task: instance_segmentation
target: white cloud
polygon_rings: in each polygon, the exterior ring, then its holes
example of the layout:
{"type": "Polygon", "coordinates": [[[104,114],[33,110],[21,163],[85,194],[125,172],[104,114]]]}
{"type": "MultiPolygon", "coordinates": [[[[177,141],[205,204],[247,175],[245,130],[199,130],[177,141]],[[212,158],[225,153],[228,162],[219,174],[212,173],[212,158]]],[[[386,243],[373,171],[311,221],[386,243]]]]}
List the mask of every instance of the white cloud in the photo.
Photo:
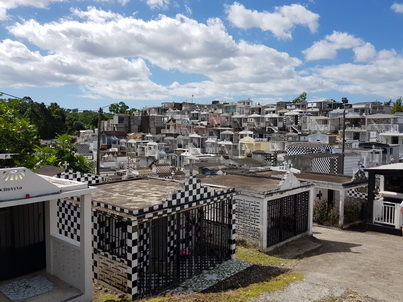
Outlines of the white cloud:
{"type": "Polygon", "coordinates": [[[352,35],[346,33],[342,33],[334,31],[331,35],[326,36],[325,39],[314,43],[311,47],[302,51],[305,56],[305,59],[309,61],[315,60],[328,59],[332,59],[336,58],[338,50],[343,49],[353,49],[355,56],[355,60],[360,62],[367,61],[371,60],[376,53],[375,49],[372,44],[364,42],[362,39],[357,38],[352,35]]]}
{"type": "Polygon", "coordinates": [[[355,55],[356,64],[345,64],[298,71],[302,65],[300,60],[261,44],[252,44],[245,41],[235,41],[227,32],[221,19],[210,19],[204,24],[182,15],[172,18],[162,15],[158,19],[147,21],[89,7],[86,11],[74,10],[71,18],[49,23],[40,23],[34,20],[21,21],[8,28],[9,36],[14,35],[16,40],[7,39],[0,42],[0,70],[8,77],[0,77],[0,87],[47,86],[80,85],[87,96],[116,98],[117,94],[121,100],[163,100],[175,98],[187,98],[194,94],[198,99],[220,96],[224,99],[242,95],[269,95],[273,98],[289,94],[297,95],[304,91],[311,93],[333,90],[355,93],[382,95],[399,95],[403,80],[397,76],[403,68],[403,58],[394,51],[376,51],[372,45],[348,34],[335,32],[305,51],[307,58],[313,59],[335,57],[339,49],[351,49],[355,55]],[[151,71],[155,68],[173,72],[172,82],[165,85],[154,83],[151,71]],[[199,74],[203,81],[185,81],[187,74],[199,74]],[[175,78],[175,74],[180,74],[181,82],[175,78]],[[25,46],[22,41],[29,41],[25,46]]]}
{"type": "Polygon", "coordinates": [[[63,2],[68,0],[34,0],[36,1],[28,0],[5,0],[0,2],[0,20],[4,20],[7,19],[7,12],[8,10],[23,6],[29,6],[39,8],[46,8],[50,3],[57,2],[63,2]]]}
{"type": "Polygon", "coordinates": [[[130,2],[130,0],[95,0],[95,2],[108,2],[112,3],[116,2],[122,5],[123,6],[130,2]]]}
{"type": "Polygon", "coordinates": [[[318,77],[322,78],[326,81],[333,83],[335,89],[348,93],[396,97],[401,96],[401,88],[403,84],[403,78],[396,76],[403,67],[403,57],[394,51],[383,50],[377,53],[371,64],[353,64],[351,63],[325,67],[316,69],[312,71],[318,77]]]}
{"type": "Polygon", "coordinates": [[[86,19],[91,22],[98,23],[102,23],[106,22],[110,20],[115,20],[120,18],[120,15],[109,11],[99,10],[94,7],[88,7],[86,11],[85,11],[78,9],[71,9],[72,14],[77,17],[81,19],[86,19]]]}
{"type": "MultiPolygon", "coordinates": [[[[47,75],[41,78],[46,85],[62,85],[67,82],[75,82],[85,86],[88,91],[106,94],[119,91],[128,98],[136,95],[165,98],[171,95],[183,95],[188,96],[193,94],[202,96],[232,94],[244,92],[250,94],[260,90],[267,92],[279,93],[290,88],[290,79],[296,78],[295,67],[301,64],[300,60],[263,45],[250,44],[244,41],[237,42],[229,35],[220,19],[210,19],[204,24],[179,14],[174,18],[162,16],[155,20],[146,21],[132,17],[126,17],[90,7],[87,11],[73,10],[74,19],[42,24],[34,20],[30,20],[15,24],[8,30],[20,40],[27,40],[44,54],[35,53],[36,60],[47,75]],[[152,83],[150,71],[146,65],[146,61],[154,66],[170,71],[202,75],[206,80],[200,83],[186,83],[178,87],[162,86],[152,83]],[[84,66],[86,73],[82,75],[84,66]],[[58,64],[54,63],[57,57],[58,64]]],[[[20,60],[13,56],[14,50],[6,63],[17,72],[25,67],[20,65],[20,60]]],[[[38,85],[39,78],[33,79],[34,83],[30,83],[27,77],[25,85],[38,85]]],[[[0,85],[14,85],[6,77],[0,85]]],[[[31,55],[33,55],[22,43],[18,45],[31,55]]],[[[0,56],[0,62],[7,53],[2,52],[0,56]]]]}
{"type": "Polygon", "coordinates": [[[291,32],[296,25],[300,25],[308,27],[311,32],[317,32],[319,15],[307,10],[304,6],[297,4],[293,4],[288,6],[276,7],[274,13],[266,12],[260,12],[253,10],[246,9],[242,4],[235,2],[231,5],[228,5],[226,9],[229,21],[235,26],[244,29],[249,29],[254,27],[259,28],[264,31],[271,31],[277,38],[286,39],[292,38],[291,32]]]}
{"type": "Polygon", "coordinates": [[[372,61],[375,56],[376,56],[376,52],[375,47],[371,44],[367,42],[367,43],[364,44],[354,48],[353,49],[355,56],[355,61],[360,62],[368,62],[372,61]]]}
{"type": "Polygon", "coordinates": [[[164,9],[164,10],[168,8],[170,1],[168,0],[146,0],[147,5],[152,9],[164,9]]]}
{"type": "Polygon", "coordinates": [[[185,11],[187,15],[192,15],[192,10],[188,5],[184,5],[185,11]]]}
{"type": "Polygon", "coordinates": [[[394,3],[391,7],[392,10],[397,13],[403,13],[403,4],[399,3],[394,3]]]}

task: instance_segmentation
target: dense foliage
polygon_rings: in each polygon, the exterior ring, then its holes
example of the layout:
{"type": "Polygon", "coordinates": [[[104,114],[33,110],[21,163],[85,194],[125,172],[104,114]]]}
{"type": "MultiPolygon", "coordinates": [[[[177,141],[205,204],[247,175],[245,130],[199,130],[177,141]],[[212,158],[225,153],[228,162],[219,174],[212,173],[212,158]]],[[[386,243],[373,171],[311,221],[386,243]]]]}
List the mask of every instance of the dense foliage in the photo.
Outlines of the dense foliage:
{"type": "Polygon", "coordinates": [[[403,112],[403,102],[402,97],[401,97],[396,100],[396,101],[391,103],[392,107],[391,109],[391,113],[393,114],[397,112],[403,112]]]}
{"type": "Polygon", "coordinates": [[[120,103],[115,103],[110,105],[109,107],[109,111],[112,113],[117,114],[128,114],[132,113],[136,111],[136,109],[132,108],[133,109],[129,109],[129,105],[128,107],[124,102],[118,102],[120,103]]]}
{"type": "Polygon", "coordinates": [[[51,103],[50,106],[47,106],[43,103],[38,103],[31,100],[32,99],[25,98],[21,105],[21,112],[24,117],[29,118],[32,124],[36,126],[38,130],[39,135],[41,139],[52,139],[58,134],[65,133],[65,128],[66,116],[67,114],[65,110],[59,107],[58,103],[51,103]]]}
{"type": "Polygon", "coordinates": [[[76,153],[70,136],[66,134],[57,136],[55,140],[51,146],[36,147],[34,150],[35,152],[31,154],[31,156],[27,157],[25,161],[25,166],[34,170],[47,165],[54,166],[62,168],[71,169],[71,170],[86,173],[93,173],[93,162],[89,162],[85,157],[76,153]]]}
{"type": "MultiPolygon", "coordinates": [[[[26,97],[22,99],[4,99],[0,98],[0,153],[13,154],[13,158],[0,161],[0,168],[7,167],[24,166],[31,169],[35,169],[45,165],[51,165],[61,167],[67,167],[76,171],[87,172],[92,172],[92,163],[88,162],[83,156],[76,154],[70,134],[78,134],[79,130],[97,128],[99,116],[97,112],[69,112],[62,108],[56,103],[52,103],[48,106],[42,103],[33,102],[30,98],[26,97]],[[51,140],[55,139],[51,145],[40,147],[40,139],[47,140],[51,140]]],[[[104,114],[100,117],[105,120],[111,118],[111,114],[104,114]]]]}
{"type": "MultiPolygon", "coordinates": [[[[61,108],[57,103],[53,102],[48,106],[43,103],[34,102],[29,97],[25,97],[22,99],[0,99],[1,103],[14,110],[13,115],[18,114],[19,119],[24,119],[32,125],[36,127],[38,138],[46,140],[53,139],[58,135],[66,133],[70,135],[78,135],[80,130],[89,129],[93,129],[98,127],[98,112],[92,111],[74,112],[61,108]]],[[[112,108],[116,111],[110,111],[113,113],[127,113],[131,112],[136,109],[128,109],[129,107],[122,102],[121,102],[112,108]]],[[[102,120],[108,120],[114,116],[110,113],[103,113],[101,116],[102,120]]]]}
{"type": "Polygon", "coordinates": [[[291,101],[294,103],[301,103],[306,102],[307,97],[307,93],[305,92],[302,93],[296,98],[291,101]]]}
{"type": "MultiPolygon", "coordinates": [[[[32,150],[39,144],[38,129],[31,124],[30,120],[22,115],[19,110],[23,101],[19,100],[6,100],[0,99],[0,153],[16,153],[15,159],[20,161],[33,151],[32,150]]],[[[13,166],[13,160],[0,161],[0,167],[13,166]]]]}

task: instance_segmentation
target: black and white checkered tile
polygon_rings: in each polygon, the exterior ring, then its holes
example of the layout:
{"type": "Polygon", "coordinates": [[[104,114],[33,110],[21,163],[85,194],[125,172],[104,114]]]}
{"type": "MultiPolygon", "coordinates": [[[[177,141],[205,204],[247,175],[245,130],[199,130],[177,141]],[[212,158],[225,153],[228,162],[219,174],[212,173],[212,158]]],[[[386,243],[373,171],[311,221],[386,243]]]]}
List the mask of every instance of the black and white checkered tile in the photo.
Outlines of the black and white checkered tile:
{"type": "Polygon", "coordinates": [[[86,183],[89,185],[107,182],[107,179],[98,175],[84,173],[78,172],[71,170],[67,170],[67,171],[57,174],[56,177],[80,182],[86,183]]]}
{"type": "Polygon", "coordinates": [[[351,189],[347,191],[347,195],[350,197],[357,198],[366,199],[368,198],[368,194],[360,192],[355,189],[351,189]]]}
{"type": "Polygon", "coordinates": [[[311,172],[317,173],[336,174],[337,174],[337,157],[332,156],[334,157],[321,157],[313,158],[311,164],[311,172]]]}
{"type": "MultiPolygon", "coordinates": [[[[184,183],[182,188],[173,194],[170,199],[165,201],[161,205],[135,211],[129,211],[126,209],[97,202],[92,202],[95,206],[115,211],[117,216],[119,212],[125,215],[123,216],[132,215],[131,227],[129,225],[127,244],[127,278],[128,292],[134,299],[138,293],[138,274],[139,270],[146,269],[149,264],[150,256],[150,242],[151,220],[167,217],[168,221],[168,255],[174,255],[175,244],[177,233],[177,225],[173,216],[183,210],[226,201],[231,201],[229,204],[228,214],[230,219],[230,235],[228,243],[231,256],[235,254],[235,212],[234,193],[233,189],[217,191],[205,186],[195,177],[191,177],[184,183]]],[[[103,230],[96,226],[97,222],[96,214],[94,216],[94,226],[93,230],[94,240],[94,251],[96,252],[98,239],[102,234],[103,230]]],[[[104,212],[98,208],[95,212],[104,212]]],[[[97,264],[94,261],[94,272],[97,264]]]]}
{"type": "Polygon", "coordinates": [[[332,150],[332,147],[330,145],[324,144],[323,145],[317,146],[311,146],[313,147],[305,146],[295,146],[291,145],[286,147],[287,155],[300,155],[305,154],[322,153],[326,153],[328,149],[329,150],[332,150]]]}
{"type": "Polygon", "coordinates": [[[73,202],[65,200],[58,200],[57,204],[58,208],[57,213],[58,220],[57,221],[57,227],[60,234],[76,241],[80,242],[80,206],[73,202]]]}

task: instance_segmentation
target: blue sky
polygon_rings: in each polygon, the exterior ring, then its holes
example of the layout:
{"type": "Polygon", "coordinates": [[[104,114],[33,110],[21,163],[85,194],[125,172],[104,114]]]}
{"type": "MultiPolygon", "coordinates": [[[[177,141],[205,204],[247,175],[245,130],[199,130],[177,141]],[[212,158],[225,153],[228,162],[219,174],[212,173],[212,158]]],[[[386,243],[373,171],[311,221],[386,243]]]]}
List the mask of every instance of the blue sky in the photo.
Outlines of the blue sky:
{"type": "Polygon", "coordinates": [[[214,100],[234,101],[249,99],[261,104],[291,100],[307,91],[308,101],[330,98],[338,100],[345,96],[352,102],[395,100],[403,95],[403,2],[383,0],[307,0],[298,2],[285,0],[224,1],[211,0],[8,0],[0,2],[0,91],[20,97],[27,96],[38,102],[56,102],[63,107],[93,110],[121,100],[132,108],[142,108],[172,101],[210,102],[214,100]]]}

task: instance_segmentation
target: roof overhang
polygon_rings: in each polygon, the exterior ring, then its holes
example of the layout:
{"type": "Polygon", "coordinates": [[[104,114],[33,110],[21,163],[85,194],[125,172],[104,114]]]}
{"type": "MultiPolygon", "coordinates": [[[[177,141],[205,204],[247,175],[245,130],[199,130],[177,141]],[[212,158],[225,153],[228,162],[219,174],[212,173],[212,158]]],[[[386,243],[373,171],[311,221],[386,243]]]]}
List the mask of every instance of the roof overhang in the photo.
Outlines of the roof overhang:
{"type": "Polygon", "coordinates": [[[0,169],[0,208],[40,202],[50,200],[54,200],[93,193],[97,191],[97,188],[89,187],[84,183],[61,179],[37,174],[26,168],[21,167],[17,168],[0,169]]]}

